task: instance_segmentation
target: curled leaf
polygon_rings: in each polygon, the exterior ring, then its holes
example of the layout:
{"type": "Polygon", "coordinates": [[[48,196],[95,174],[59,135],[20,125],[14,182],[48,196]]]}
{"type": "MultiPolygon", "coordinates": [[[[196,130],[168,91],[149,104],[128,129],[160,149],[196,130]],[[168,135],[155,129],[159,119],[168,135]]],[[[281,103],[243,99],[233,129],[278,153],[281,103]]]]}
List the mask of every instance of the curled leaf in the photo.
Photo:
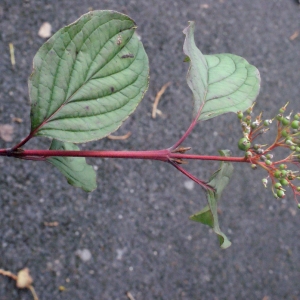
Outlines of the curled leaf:
{"type": "Polygon", "coordinates": [[[249,108],[256,98],[259,92],[260,86],[260,77],[258,69],[250,64],[243,58],[237,55],[227,54],[203,55],[196,45],[194,39],[194,22],[189,22],[189,26],[183,31],[186,36],[183,49],[190,62],[190,65],[187,76],[187,82],[193,93],[194,99],[194,116],[196,116],[200,107],[204,104],[199,120],[206,120],[228,112],[233,112],[244,111],[249,108]]]}
{"type": "MultiPolygon", "coordinates": [[[[211,227],[217,235],[222,249],[228,248],[231,244],[227,237],[220,229],[219,225],[217,208],[217,204],[220,199],[222,192],[229,182],[233,172],[233,168],[232,163],[226,162],[221,162],[220,169],[213,174],[210,179],[208,183],[211,186],[216,190],[212,191],[207,189],[207,197],[208,205],[203,209],[190,217],[190,220],[202,223],[211,227]]],[[[219,151],[222,156],[229,156],[229,150],[223,150],[219,151]]]]}

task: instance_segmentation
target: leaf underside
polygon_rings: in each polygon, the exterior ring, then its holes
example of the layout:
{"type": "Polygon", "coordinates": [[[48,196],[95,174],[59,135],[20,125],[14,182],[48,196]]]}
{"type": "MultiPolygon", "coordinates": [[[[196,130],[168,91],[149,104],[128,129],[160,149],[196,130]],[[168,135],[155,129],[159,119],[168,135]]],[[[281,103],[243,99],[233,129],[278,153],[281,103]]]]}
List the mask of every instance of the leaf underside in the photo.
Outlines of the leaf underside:
{"type": "MultiPolygon", "coordinates": [[[[190,220],[202,223],[211,227],[217,235],[222,249],[228,248],[231,244],[227,237],[220,229],[219,225],[217,208],[217,204],[220,199],[222,192],[229,182],[233,172],[233,167],[232,163],[226,162],[221,162],[220,169],[213,174],[210,179],[208,183],[211,186],[215,189],[215,191],[207,190],[207,197],[208,205],[203,208],[202,210],[195,214],[190,217],[190,220]]],[[[230,150],[222,150],[218,152],[223,156],[229,156],[230,150]]]]}
{"type": "Polygon", "coordinates": [[[39,50],[33,60],[33,72],[29,79],[29,90],[31,102],[31,132],[40,136],[46,136],[67,142],[80,143],[100,139],[117,130],[122,123],[135,109],[141,100],[148,87],[149,67],[148,59],[143,47],[135,31],[136,27],[134,21],[127,16],[113,11],[94,11],[84,15],[74,23],[61,29],[50,38],[39,50]]]}
{"type": "MultiPolygon", "coordinates": [[[[85,192],[90,192],[96,189],[97,186],[96,181],[96,173],[92,166],[88,165],[85,158],[79,157],[48,157],[46,160],[58,168],[61,173],[67,178],[68,183],[76,187],[82,188],[85,192]]],[[[78,151],[79,147],[71,143],[62,142],[57,140],[53,140],[49,150],[67,150],[78,151]]]]}
{"type": "Polygon", "coordinates": [[[206,120],[228,112],[233,112],[244,111],[252,105],[258,95],[260,87],[260,77],[258,69],[249,63],[243,58],[237,55],[227,54],[203,55],[196,45],[194,39],[194,22],[190,22],[188,27],[183,31],[186,36],[184,44],[184,52],[189,59],[190,65],[187,76],[187,82],[193,93],[194,101],[194,109],[193,113],[195,117],[202,106],[202,111],[198,120],[206,120]]]}

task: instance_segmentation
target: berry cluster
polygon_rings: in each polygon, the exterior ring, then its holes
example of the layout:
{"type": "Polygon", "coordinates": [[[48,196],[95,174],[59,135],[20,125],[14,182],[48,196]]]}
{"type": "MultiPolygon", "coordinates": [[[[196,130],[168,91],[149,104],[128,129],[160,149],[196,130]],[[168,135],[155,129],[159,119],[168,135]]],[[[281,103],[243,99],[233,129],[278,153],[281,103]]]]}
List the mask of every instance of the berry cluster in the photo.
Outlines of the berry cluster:
{"type": "Polygon", "coordinates": [[[297,171],[290,169],[293,166],[299,169],[300,165],[300,138],[297,137],[300,135],[300,113],[286,115],[286,109],[288,103],[280,109],[278,115],[272,119],[262,120],[262,113],[260,113],[253,122],[252,114],[253,106],[248,109],[245,114],[238,112],[237,115],[240,120],[243,133],[243,137],[239,140],[238,145],[239,149],[245,152],[245,159],[250,163],[252,168],[255,169],[259,166],[266,170],[268,172],[268,176],[262,179],[263,186],[267,187],[268,183],[268,179],[271,179],[272,185],[272,191],[275,198],[284,198],[285,196],[286,188],[290,187],[293,192],[295,200],[300,208],[300,205],[297,198],[300,194],[300,187],[295,184],[294,180],[300,180],[300,176],[297,171]],[[273,143],[269,145],[254,144],[254,140],[259,136],[268,131],[273,121],[277,124],[277,134],[273,143]],[[282,147],[290,150],[286,158],[277,161],[273,161],[274,156],[273,152],[276,147],[282,147]]]}

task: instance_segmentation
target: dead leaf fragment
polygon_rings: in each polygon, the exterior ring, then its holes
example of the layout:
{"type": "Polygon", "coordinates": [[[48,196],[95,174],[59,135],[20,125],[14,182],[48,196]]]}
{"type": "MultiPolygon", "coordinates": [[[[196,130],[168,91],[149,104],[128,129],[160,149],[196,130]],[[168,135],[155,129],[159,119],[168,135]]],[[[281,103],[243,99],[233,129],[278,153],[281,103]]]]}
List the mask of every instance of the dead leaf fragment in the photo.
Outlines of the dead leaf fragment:
{"type": "Polygon", "coordinates": [[[38,35],[43,38],[49,38],[51,35],[51,31],[52,27],[50,23],[48,22],[44,22],[41,26],[39,30],[38,35]]]}
{"type": "Polygon", "coordinates": [[[200,8],[207,9],[209,8],[209,5],[207,4],[202,4],[201,3],[200,8]]]}
{"type": "Polygon", "coordinates": [[[18,123],[22,123],[23,121],[23,119],[18,117],[12,117],[12,121],[18,123]]]}
{"type": "Polygon", "coordinates": [[[29,269],[27,268],[23,268],[25,269],[20,270],[17,275],[17,279],[16,283],[17,287],[21,289],[24,288],[29,288],[33,282],[33,280],[29,273],[29,269]]]}
{"type": "Polygon", "coordinates": [[[6,124],[0,124],[0,136],[3,140],[7,142],[11,142],[13,139],[13,137],[12,137],[14,129],[12,125],[6,124]]]}
{"type": "Polygon", "coordinates": [[[38,297],[33,286],[32,287],[33,280],[29,273],[29,269],[28,268],[24,268],[18,272],[17,276],[9,271],[6,271],[2,269],[0,269],[0,275],[6,276],[16,281],[16,286],[21,289],[26,288],[30,290],[33,296],[33,298],[34,300],[38,300],[38,297]]]}
{"type": "Polygon", "coordinates": [[[296,31],[291,35],[289,39],[292,41],[296,39],[299,35],[300,31],[298,30],[296,31]]]}
{"type": "Polygon", "coordinates": [[[14,68],[16,63],[15,62],[14,47],[15,46],[11,43],[9,43],[10,56],[11,60],[12,67],[14,68]]]}
{"type": "Polygon", "coordinates": [[[108,135],[107,138],[113,140],[125,140],[129,138],[131,134],[131,132],[128,132],[127,134],[119,136],[112,135],[108,135]]]}
{"type": "Polygon", "coordinates": [[[56,221],[52,221],[54,222],[44,222],[44,226],[51,227],[56,227],[60,224],[56,221]]]}

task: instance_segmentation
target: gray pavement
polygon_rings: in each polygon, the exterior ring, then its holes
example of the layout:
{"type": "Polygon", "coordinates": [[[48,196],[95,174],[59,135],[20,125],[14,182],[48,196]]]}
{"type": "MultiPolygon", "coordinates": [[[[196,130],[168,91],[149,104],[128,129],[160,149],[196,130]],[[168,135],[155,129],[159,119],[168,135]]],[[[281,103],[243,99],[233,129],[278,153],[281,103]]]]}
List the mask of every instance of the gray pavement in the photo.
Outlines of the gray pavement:
{"type": "MultiPolygon", "coordinates": [[[[219,249],[216,237],[208,227],[189,221],[188,217],[206,205],[205,195],[200,188],[189,184],[186,178],[169,165],[157,162],[102,159],[88,160],[98,171],[98,188],[91,195],[69,186],[63,176],[49,164],[0,158],[0,267],[15,272],[27,266],[31,271],[37,293],[42,300],[59,299],[129,299],[128,292],[137,300],[168,299],[208,299],[216,300],[229,299],[300,300],[299,280],[300,254],[300,215],[290,193],[285,200],[278,201],[261,185],[262,171],[253,171],[247,165],[236,165],[232,182],[224,193],[220,208],[220,226],[233,243],[226,251],[219,249]],[[44,226],[45,222],[59,222],[57,227],[44,226]],[[66,291],[59,291],[59,286],[64,286],[66,291]]],[[[262,80],[262,86],[256,109],[271,117],[277,113],[278,108],[289,100],[294,111],[299,110],[300,54],[300,36],[290,41],[290,36],[300,28],[300,8],[294,0],[245,1],[235,0],[167,0],[163,1],[155,0],[108,0],[104,1],[72,0],[0,0],[0,123],[14,125],[13,143],[0,140],[0,148],[10,147],[28,134],[30,125],[27,80],[31,70],[33,56],[44,41],[36,34],[42,23],[48,20],[55,31],[72,22],[90,9],[112,9],[128,14],[138,23],[138,30],[150,59],[151,77],[149,90],[136,111],[117,133],[123,134],[131,130],[132,136],[125,141],[113,141],[106,139],[84,145],[82,149],[157,149],[171,146],[190,124],[192,108],[192,95],[185,82],[187,67],[182,50],[184,38],[182,31],[190,20],[196,20],[196,42],[204,54],[229,52],[242,56],[260,69],[262,80]],[[164,115],[151,119],[152,104],[158,90],[168,81],[173,81],[158,106],[164,115]],[[17,67],[12,71],[8,43],[14,43],[17,67]],[[24,123],[13,122],[12,117],[22,118],[24,123]]],[[[228,114],[199,124],[185,144],[193,146],[194,153],[216,154],[218,149],[230,149],[236,155],[240,154],[236,145],[241,135],[235,114],[228,114]]],[[[17,290],[11,280],[0,276],[0,300],[32,299],[30,292],[17,290]]],[[[217,167],[217,163],[198,162],[188,165],[189,171],[206,180],[217,167]]],[[[37,138],[28,143],[28,148],[47,148],[50,140],[37,138]]]]}

